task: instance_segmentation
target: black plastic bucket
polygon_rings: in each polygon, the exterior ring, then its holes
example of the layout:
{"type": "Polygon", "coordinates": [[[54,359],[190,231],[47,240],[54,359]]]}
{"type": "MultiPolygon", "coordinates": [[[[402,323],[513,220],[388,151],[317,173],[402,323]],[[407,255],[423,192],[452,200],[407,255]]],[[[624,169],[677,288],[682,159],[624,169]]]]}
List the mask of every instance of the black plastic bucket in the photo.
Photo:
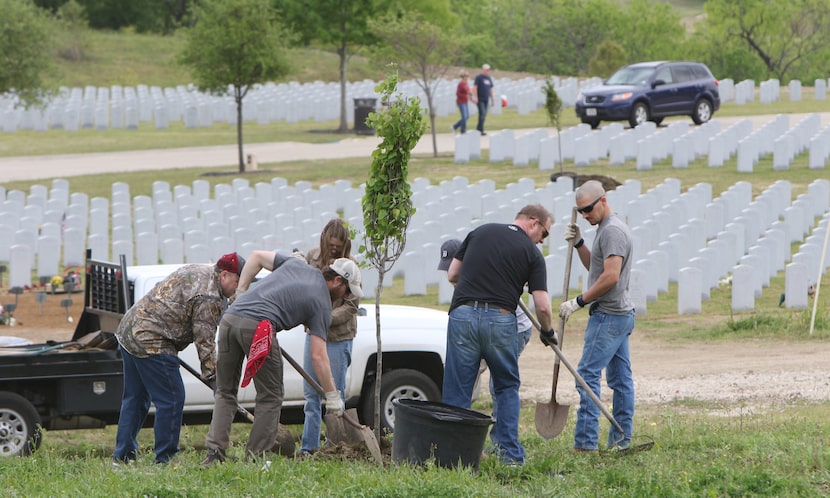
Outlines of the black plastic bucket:
{"type": "Polygon", "coordinates": [[[393,403],[395,418],[394,436],[392,447],[392,460],[397,463],[404,462],[420,464],[433,457],[440,467],[453,468],[459,465],[477,469],[479,464],[489,427],[495,422],[491,416],[482,413],[441,403],[411,399],[394,399],[393,403]]]}

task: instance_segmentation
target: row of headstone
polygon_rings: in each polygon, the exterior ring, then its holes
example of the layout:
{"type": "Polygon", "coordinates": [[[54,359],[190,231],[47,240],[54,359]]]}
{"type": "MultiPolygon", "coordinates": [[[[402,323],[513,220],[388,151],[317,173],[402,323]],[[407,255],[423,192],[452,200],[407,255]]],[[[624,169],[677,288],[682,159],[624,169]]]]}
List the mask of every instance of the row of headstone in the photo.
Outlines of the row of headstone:
{"type": "MultiPolygon", "coordinates": [[[[9,256],[27,254],[11,258],[23,279],[33,269],[31,255],[37,254],[39,275],[55,271],[62,243],[65,263],[67,256],[91,247],[95,258],[110,259],[110,254],[126,254],[129,261],[141,264],[215,261],[220,255],[235,249],[244,254],[262,246],[285,251],[315,247],[321,227],[339,210],[354,227],[362,227],[361,190],[344,181],[314,189],[307,181],[290,185],[281,177],[251,186],[244,178],[215,186],[212,192],[206,181],[198,180],[187,186],[155,182],[151,195],[130,196],[128,184],[115,182],[111,199],[89,198],[89,211],[75,207],[61,236],[53,229],[36,239],[9,245],[9,256]],[[245,206],[246,220],[238,218],[238,206],[245,206]],[[258,220],[259,212],[277,213],[258,220]],[[112,221],[111,238],[107,234],[108,221],[112,221]],[[310,227],[313,233],[302,235],[304,227],[310,227]]],[[[751,286],[754,296],[789,259],[789,243],[803,241],[815,219],[827,212],[830,199],[828,181],[817,180],[810,185],[807,193],[790,203],[791,189],[788,182],[778,181],[753,200],[751,185],[741,181],[714,199],[709,184],[698,184],[682,192],[678,180],[668,179],[644,193],[639,181],[630,180],[608,194],[609,204],[629,221],[635,241],[634,267],[637,273],[638,313],[646,313],[648,303],[667,291],[669,282],[675,282],[687,292],[686,275],[691,274],[701,301],[730,272],[738,279],[732,268],[739,265],[751,266],[761,285],[751,286]]],[[[424,285],[442,284],[439,272],[423,272],[424,266],[437,266],[438,249],[445,238],[463,238],[468,231],[482,223],[510,221],[524,204],[542,202],[557,219],[546,242],[549,282],[562,281],[566,248],[561,239],[573,204],[573,180],[565,176],[538,188],[531,179],[521,179],[498,190],[490,179],[470,184],[464,177],[432,185],[424,177],[412,181],[413,202],[417,210],[409,226],[406,250],[391,276],[403,276],[407,294],[426,293],[424,285]]],[[[585,283],[587,274],[575,263],[571,284],[574,289],[585,283]]],[[[74,199],[71,205],[86,205],[84,194],[63,194],[53,188],[58,197],[74,199]]],[[[697,309],[697,299],[677,305],[679,313],[697,309]]],[[[3,192],[4,202],[19,203],[21,193],[3,192]]],[[[594,227],[582,227],[587,241],[592,240],[594,227]]],[[[555,298],[562,292],[558,285],[549,290],[555,298]]]]}
{"type": "MultiPolygon", "coordinates": [[[[819,114],[811,114],[791,128],[788,115],[782,114],[753,132],[751,120],[742,119],[723,131],[718,120],[713,120],[696,127],[690,127],[687,121],[676,121],[658,129],[654,122],[646,122],[636,128],[624,129],[621,123],[612,123],[592,131],[589,125],[581,124],[564,129],[559,135],[549,136],[547,129],[532,130],[517,136],[516,130],[508,129],[491,133],[489,143],[489,163],[512,161],[512,165],[522,167],[535,162],[540,170],[549,170],[562,161],[573,161],[574,167],[584,167],[601,160],[613,165],[622,165],[627,161],[636,160],[636,170],[651,170],[654,164],[672,157],[672,168],[687,168],[690,163],[707,156],[709,167],[721,167],[735,155],[737,172],[752,172],[755,166],[764,156],[773,154],[774,169],[788,169],[798,155],[809,152],[809,168],[814,169],[825,168],[830,152],[827,138],[829,125],[822,130],[819,114]]],[[[455,163],[464,164],[481,158],[481,135],[476,129],[455,137],[455,163]]]]}
{"type": "MultiPolygon", "coordinates": [[[[147,123],[153,123],[156,129],[168,129],[171,123],[182,122],[186,128],[208,127],[220,122],[236,125],[236,105],[231,87],[225,97],[201,92],[192,85],[162,88],[157,86],[124,87],[115,85],[110,87],[61,88],[57,94],[46,99],[45,106],[28,108],[21,106],[15,96],[0,96],[0,125],[4,131],[63,129],[69,131],[88,128],[105,129],[136,129],[147,123]]],[[[322,122],[340,119],[340,84],[317,82],[305,84],[292,83],[253,85],[243,103],[243,120],[263,125],[276,122],[295,123],[308,120],[322,122]]],[[[543,80],[528,77],[520,80],[496,79],[494,88],[498,96],[490,112],[500,114],[503,99],[520,114],[532,113],[544,105],[543,80]]],[[[430,83],[437,116],[456,114],[455,93],[456,81],[443,78],[430,83]]],[[[365,80],[347,84],[346,112],[349,123],[354,119],[354,98],[378,98],[373,81],[365,80]]],[[[577,78],[560,79],[555,76],[552,81],[566,107],[574,105],[579,89],[577,78]]],[[[399,90],[406,97],[419,97],[424,108],[428,105],[424,90],[414,79],[400,82],[399,90]]],[[[476,115],[478,107],[470,105],[471,114],[476,115]]]]}

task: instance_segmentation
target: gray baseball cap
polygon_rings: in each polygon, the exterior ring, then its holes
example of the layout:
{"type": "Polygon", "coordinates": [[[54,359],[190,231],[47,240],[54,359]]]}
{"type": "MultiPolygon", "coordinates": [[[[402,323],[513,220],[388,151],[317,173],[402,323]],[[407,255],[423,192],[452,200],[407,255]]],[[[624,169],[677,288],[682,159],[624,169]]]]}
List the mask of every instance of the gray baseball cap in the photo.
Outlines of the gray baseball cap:
{"type": "Polygon", "coordinates": [[[458,239],[449,239],[442,244],[439,264],[437,269],[443,271],[448,271],[451,262],[461,245],[462,241],[458,239]]]}

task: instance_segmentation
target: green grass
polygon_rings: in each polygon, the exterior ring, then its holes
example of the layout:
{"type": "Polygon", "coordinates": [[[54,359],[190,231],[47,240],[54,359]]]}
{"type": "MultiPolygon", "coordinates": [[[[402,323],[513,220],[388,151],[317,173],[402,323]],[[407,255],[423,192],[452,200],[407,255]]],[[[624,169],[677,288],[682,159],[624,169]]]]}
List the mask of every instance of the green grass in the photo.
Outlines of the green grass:
{"type": "Polygon", "coordinates": [[[479,471],[442,469],[430,464],[422,468],[405,465],[391,465],[381,468],[365,461],[320,457],[299,461],[274,456],[269,472],[260,470],[261,464],[241,462],[249,424],[235,424],[232,439],[238,443],[229,450],[231,462],[203,471],[197,465],[204,455],[205,426],[184,427],[182,441],[183,452],[168,466],[152,465],[151,430],[140,433],[142,453],[136,466],[112,471],[109,460],[116,428],[48,433],[40,451],[31,458],[0,459],[0,486],[7,496],[125,496],[204,497],[247,496],[451,497],[468,496],[519,497],[561,496],[576,497],[614,496],[638,498],[646,496],[696,497],[705,496],[768,496],[772,497],[821,496],[830,491],[830,403],[760,407],[731,407],[734,415],[726,417],[714,414],[721,406],[693,406],[680,402],[639,408],[636,432],[641,435],[640,442],[655,441],[652,451],[627,454],[576,455],[571,451],[573,419],[559,437],[546,442],[533,430],[533,409],[523,408],[521,438],[526,446],[529,461],[523,469],[507,469],[491,459],[482,459],[479,471]]]}

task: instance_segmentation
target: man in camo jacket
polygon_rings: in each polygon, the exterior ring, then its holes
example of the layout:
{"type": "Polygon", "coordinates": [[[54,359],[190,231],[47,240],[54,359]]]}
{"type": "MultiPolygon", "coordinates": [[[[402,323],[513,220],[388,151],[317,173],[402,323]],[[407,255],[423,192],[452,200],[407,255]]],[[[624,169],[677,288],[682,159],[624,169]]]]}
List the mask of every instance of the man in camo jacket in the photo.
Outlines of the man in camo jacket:
{"type": "Polygon", "coordinates": [[[120,346],[124,370],[124,388],[113,459],[114,466],[135,461],[138,447],[137,436],[147,416],[151,402],[155,405],[154,438],[155,463],[166,463],[177,453],[186,391],[179,370],[178,353],[191,343],[195,344],[201,364],[202,377],[209,382],[214,383],[216,366],[215,335],[221,315],[226,306],[227,298],[234,295],[245,260],[233,252],[221,257],[214,266],[192,264],[181,267],[159,283],[127,311],[119,325],[116,335],[120,346]]]}

